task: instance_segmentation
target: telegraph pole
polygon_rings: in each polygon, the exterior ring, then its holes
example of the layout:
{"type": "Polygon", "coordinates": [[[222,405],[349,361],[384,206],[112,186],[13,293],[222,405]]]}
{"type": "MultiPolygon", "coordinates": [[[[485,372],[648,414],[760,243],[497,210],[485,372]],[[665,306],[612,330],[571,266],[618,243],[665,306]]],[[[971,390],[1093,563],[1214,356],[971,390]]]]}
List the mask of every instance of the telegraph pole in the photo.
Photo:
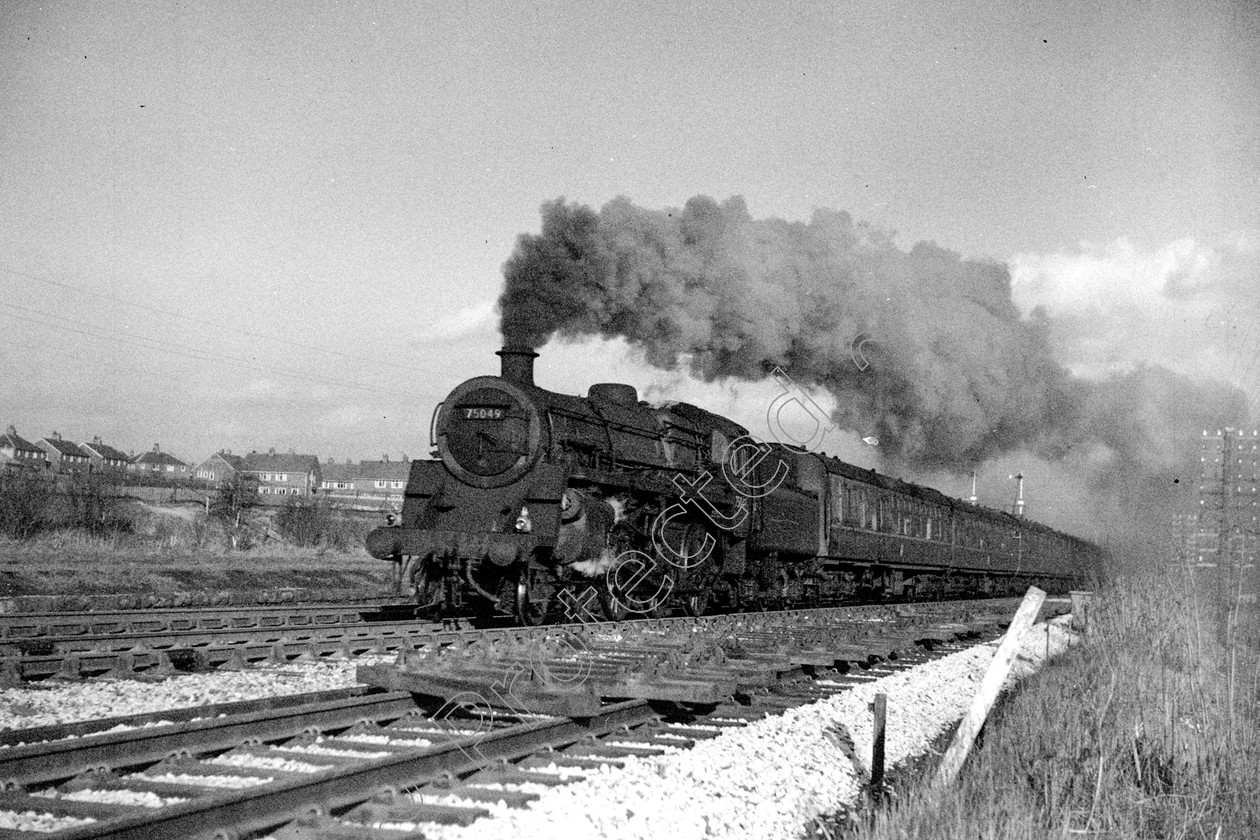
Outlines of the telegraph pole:
{"type": "Polygon", "coordinates": [[[1199,489],[1200,509],[1196,532],[1200,542],[1199,567],[1203,569],[1202,585],[1207,596],[1217,598],[1223,638],[1227,638],[1241,605],[1256,601],[1255,571],[1258,528],[1260,521],[1260,429],[1227,428],[1210,435],[1204,430],[1202,450],[1202,469],[1199,489]],[[1210,578],[1208,556],[1213,550],[1202,543],[1215,536],[1215,575],[1210,578]],[[1220,474],[1214,473],[1219,462],[1220,474]]]}
{"type": "Polygon", "coordinates": [[[1232,449],[1231,442],[1233,429],[1225,427],[1221,436],[1222,467],[1221,480],[1221,506],[1218,527],[1218,549],[1216,583],[1216,596],[1218,605],[1221,640],[1222,644],[1227,645],[1229,634],[1229,568],[1232,558],[1230,538],[1233,532],[1230,526],[1231,491],[1234,476],[1231,465],[1232,449]]]}

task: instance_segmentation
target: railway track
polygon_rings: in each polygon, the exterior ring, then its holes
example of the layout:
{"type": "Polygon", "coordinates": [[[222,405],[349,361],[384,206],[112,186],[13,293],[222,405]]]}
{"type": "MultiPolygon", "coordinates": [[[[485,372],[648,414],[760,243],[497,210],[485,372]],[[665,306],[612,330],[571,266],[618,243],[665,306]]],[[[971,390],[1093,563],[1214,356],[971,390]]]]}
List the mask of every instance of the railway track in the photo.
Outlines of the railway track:
{"type": "Polygon", "coordinates": [[[0,644],[33,644],[52,639],[69,639],[80,636],[236,629],[292,629],[359,624],[397,616],[407,611],[408,605],[389,600],[360,603],[331,603],[274,605],[190,606],[143,609],[100,609],[89,611],[41,611],[0,613],[0,644]]]}
{"type": "Polygon", "coordinates": [[[365,604],[290,604],[278,606],[240,606],[0,614],[0,684],[10,686],[51,677],[78,679],[95,676],[167,675],[182,671],[202,671],[220,667],[240,667],[266,659],[276,665],[300,657],[345,657],[370,650],[380,653],[394,652],[403,643],[442,629],[441,623],[417,622],[410,617],[411,606],[390,602],[365,604]]]}
{"type": "MultiPolygon", "coordinates": [[[[362,678],[405,690],[355,689],[282,699],[6,733],[0,740],[0,777],[14,780],[14,788],[0,795],[0,812],[39,814],[60,838],[250,836],[271,830],[277,838],[378,837],[374,824],[466,824],[487,814],[491,802],[520,807],[536,796],[537,785],[561,785],[601,766],[687,746],[796,705],[808,703],[949,649],[957,638],[990,631],[1004,619],[995,601],[971,610],[834,610],[696,620],[655,620],[583,627],[514,629],[461,636],[432,636],[423,652],[404,650],[396,667],[363,666],[362,678]],[[557,713],[578,672],[587,674],[583,698],[595,695],[595,705],[568,708],[572,716],[557,713]],[[721,638],[741,647],[742,657],[687,659],[721,638]],[[486,678],[498,671],[513,694],[508,699],[488,697],[486,678]],[[568,635],[584,641],[581,651],[555,646],[568,635]]],[[[0,829],[0,838],[30,834],[0,829]]]]}
{"type": "MultiPolygon", "coordinates": [[[[486,634],[500,639],[507,630],[461,630],[458,623],[419,622],[410,617],[411,605],[391,602],[363,604],[289,604],[274,606],[234,606],[135,610],[103,609],[90,612],[0,613],[0,687],[11,687],[52,677],[60,679],[155,677],[225,668],[238,669],[262,662],[280,666],[294,659],[347,659],[369,652],[380,655],[391,654],[441,631],[452,639],[473,638],[486,634]]],[[[888,607],[847,607],[838,609],[880,610],[888,607]]],[[[926,606],[901,605],[906,609],[930,609],[926,606]]]]}

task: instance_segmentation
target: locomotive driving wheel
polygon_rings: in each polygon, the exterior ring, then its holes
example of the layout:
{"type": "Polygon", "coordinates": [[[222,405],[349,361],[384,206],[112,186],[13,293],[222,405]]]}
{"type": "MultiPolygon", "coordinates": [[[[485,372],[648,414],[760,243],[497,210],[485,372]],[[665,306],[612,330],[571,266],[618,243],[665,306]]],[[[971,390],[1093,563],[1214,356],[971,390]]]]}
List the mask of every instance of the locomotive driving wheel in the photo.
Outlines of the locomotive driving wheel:
{"type": "Polygon", "coordinates": [[[599,589],[599,601],[602,612],[606,619],[613,621],[625,620],[631,612],[625,602],[624,595],[620,598],[611,586],[605,585],[599,589]]]}
{"type": "Polygon", "coordinates": [[[691,594],[685,598],[683,606],[685,614],[692,617],[699,617],[704,615],[708,608],[710,600],[710,590],[704,589],[691,594]]]}
{"type": "Polygon", "coordinates": [[[537,570],[524,566],[517,581],[516,590],[515,616],[519,623],[526,626],[537,626],[545,623],[550,615],[553,600],[554,588],[537,570]]]}

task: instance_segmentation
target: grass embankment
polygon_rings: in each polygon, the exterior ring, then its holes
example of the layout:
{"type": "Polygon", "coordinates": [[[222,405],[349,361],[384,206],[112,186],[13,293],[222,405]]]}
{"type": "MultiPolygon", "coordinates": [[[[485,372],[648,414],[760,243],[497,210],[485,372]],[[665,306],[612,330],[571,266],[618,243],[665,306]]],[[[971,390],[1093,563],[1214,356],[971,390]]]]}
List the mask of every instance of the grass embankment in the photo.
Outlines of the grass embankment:
{"type": "Polygon", "coordinates": [[[890,840],[894,838],[1038,838],[1051,837],[1164,838],[1260,838],[1260,629],[1255,610],[1243,615],[1236,631],[1225,638],[1215,610],[1204,608],[1187,582],[1148,575],[1121,579],[1096,593],[1090,637],[1023,685],[994,711],[976,748],[953,787],[935,796],[916,785],[845,835],[854,840],[890,840]]]}
{"type": "Polygon", "coordinates": [[[232,548],[232,538],[222,524],[192,507],[129,506],[124,529],[96,535],[81,528],[48,529],[24,540],[0,536],[0,598],[27,596],[75,596],[132,593],[161,596],[183,593],[261,593],[292,589],[381,594],[389,587],[390,565],[370,557],[363,548],[363,535],[370,523],[332,519],[329,531],[312,540],[292,540],[275,527],[274,514],[252,513],[247,539],[237,539],[238,549],[232,548]]]}

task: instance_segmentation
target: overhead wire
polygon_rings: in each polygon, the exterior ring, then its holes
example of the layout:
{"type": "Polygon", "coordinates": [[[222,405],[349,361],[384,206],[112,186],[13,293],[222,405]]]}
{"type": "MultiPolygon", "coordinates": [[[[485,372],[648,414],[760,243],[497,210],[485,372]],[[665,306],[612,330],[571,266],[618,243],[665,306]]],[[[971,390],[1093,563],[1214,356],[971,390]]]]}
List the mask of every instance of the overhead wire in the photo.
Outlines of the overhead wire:
{"type": "Polygon", "coordinates": [[[241,369],[281,376],[338,387],[418,399],[442,399],[436,394],[375,387],[286,369],[241,359],[145,336],[127,336],[111,335],[80,324],[69,318],[35,310],[15,304],[0,301],[1,308],[28,313],[24,315],[0,311],[0,315],[50,328],[78,334],[97,339],[109,341],[204,362],[208,361],[241,369]],[[42,319],[49,319],[66,323],[54,323],[42,319]]]}
{"type": "Polygon", "coordinates": [[[208,323],[218,329],[234,332],[248,337],[282,344],[309,351],[366,363],[376,366],[391,367],[414,374],[418,370],[436,374],[446,372],[421,363],[405,365],[389,361],[295,341],[242,328],[230,324],[175,312],[118,296],[81,287],[74,284],[35,275],[0,263],[0,271],[39,283],[110,301],[120,305],[191,322],[204,326],[208,323]]]}

